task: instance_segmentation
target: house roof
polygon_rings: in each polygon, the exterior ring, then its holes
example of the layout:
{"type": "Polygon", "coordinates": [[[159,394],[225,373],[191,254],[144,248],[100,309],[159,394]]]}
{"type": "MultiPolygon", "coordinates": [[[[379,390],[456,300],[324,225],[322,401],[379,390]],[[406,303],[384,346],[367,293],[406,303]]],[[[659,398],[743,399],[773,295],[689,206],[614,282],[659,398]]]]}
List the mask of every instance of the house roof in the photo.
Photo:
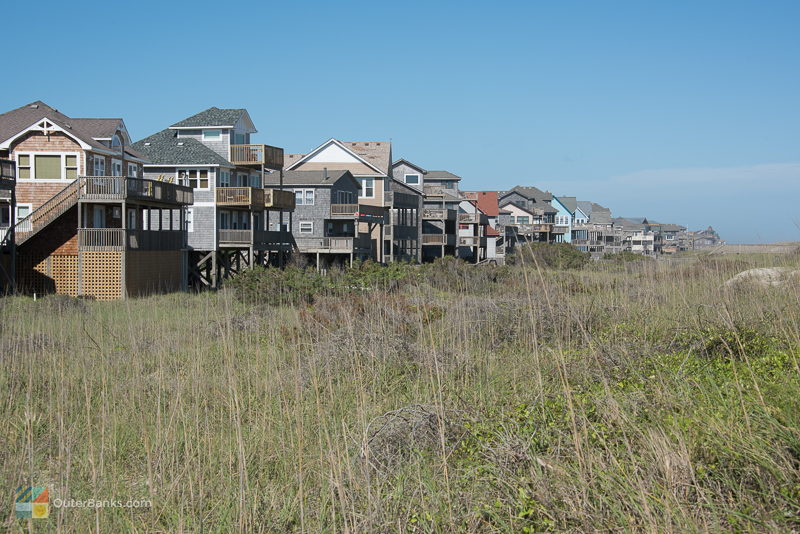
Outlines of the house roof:
{"type": "MultiPolygon", "coordinates": [[[[309,186],[330,187],[341,179],[350,179],[356,187],[360,186],[358,182],[348,170],[312,170],[310,171],[284,171],[283,186],[309,186]]],[[[278,172],[268,173],[264,178],[264,186],[276,186],[280,184],[280,176],[278,172]]]]}
{"type": "Polygon", "coordinates": [[[490,226],[486,226],[485,229],[485,235],[490,236],[498,236],[500,235],[498,231],[490,226]]]}
{"type": "Polygon", "coordinates": [[[592,208],[593,203],[589,201],[577,201],[577,205],[580,210],[588,217],[590,217],[591,216],[592,208]]]}
{"type": "Polygon", "coordinates": [[[413,168],[424,174],[425,174],[429,171],[403,158],[401,158],[392,163],[392,168],[404,164],[413,168]]]}
{"type": "Polygon", "coordinates": [[[342,145],[384,173],[388,175],[390,171],[391,161],[391,142],[381,141],[354,142],[352,141],[339,141],[342,145]]]}
{"type": "Polygon", "coordinates": [[[497,217],[499,214],[499,207],[497,193],[496,191],[477,191],[477,205],[479,209],[489,217],[497,217]]]}
{"type": "Polygon", "coordinates": [[[287,168],[298,161],[303,158],[307,154],[284,154],[284,168],[287,168]]]}
{"type": "Polygon", "coordinates": [[[503,191],[499,192],[500,199],[510,194],[515,192],[526,198],[526,199],[540,201],[548,201],[552,200],[552,193],[544,191],[532,186],[514,186],[513,188],[507,191],[503,191]]]}
{"type": "Polygon", "coordinates": [[[560,203],[569,211],[574,214],[577,208],[577,201],[576,197],[561,196],[555,197],[553,198],[557,198],[560,203]]]}
{"type": "MultiPolygon", "coordinates": [[[[36,101],[26,105],[7,112],[0,115],[0,143],[7,141],[39,121],[46,118],[69,134],[75,137],[87,145],[97,149],[109,150],[105,146],[94,138],[101,136],[93,135],[93,131],[86,131],[87,122],[79,119],[76,121],[41,101],[36,101]]],[[[119,121],[119,119],[101,119],[104,120],[114,120],[119,121]]],[[[100,119],[91,119],[95,121],[100,119]]]]}
{"type": "Polygon", "coordinates": [[[119,118],[72,118],[72,123],[82,130],[86,132],[96,139],[109,139],[113,137],[123,120],[119,118]]]}
{"type": "Polygon", "coordinates": [[[181,165],[216,165],[233,168],[233,165],[217,153],[196,139],[184,137],[178,139],[176,131],[168,128],[134,143],[133,148],[146,156],[153,165],[164,165],[168,166],[181,165]]]}
{"type": "Polygon", "coordinates": [[[425,180],[433,180],[442,181],[447,180],[460,181],[461,177],[458,176],[447,171],[439,170],[428,171],[425,175],[425,180]]]}
{"type": "Polygon", "coordinates": [[[247,113],[246,109],[222,109],[215,107],[211,107],[174,124],[169,128],[188,128],[211,127],[225,127],[232,128],[240,118],[247,113]]]}

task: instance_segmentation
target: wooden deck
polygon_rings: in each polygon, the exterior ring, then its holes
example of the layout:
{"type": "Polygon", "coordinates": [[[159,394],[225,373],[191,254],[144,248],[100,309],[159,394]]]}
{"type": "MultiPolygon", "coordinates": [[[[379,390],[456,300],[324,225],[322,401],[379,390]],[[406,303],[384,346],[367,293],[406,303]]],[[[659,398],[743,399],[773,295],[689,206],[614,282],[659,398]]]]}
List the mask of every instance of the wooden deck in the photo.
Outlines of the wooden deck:
{"type": "Polygon", "coordinates": [[[108,176],[86,176],[78,178],[78,199],[85,201],[113,202],[128,200],[148,201],[153,203],[179,205],[191,205],[193,201],[193,189],[190,187],[162,181],[136,178],[108,176]]]}
{"type": "Polygon", "coordinates": [[[284,160],[284,152],[282,148],[260,144],[250,144],[246,145],[230,145],[230,154],[229,161],[235,165],[242,166],[261,166],[273,170],[279,170],[283,168],[284,160]]]}
{"type": "Polygon", "coordinates": [[[368,222],[383,223],[385,216],[385,208],[377,206],[362,204],[331,204],[330,215],[331,219],[357,219],[362,222],[368,222]]]}

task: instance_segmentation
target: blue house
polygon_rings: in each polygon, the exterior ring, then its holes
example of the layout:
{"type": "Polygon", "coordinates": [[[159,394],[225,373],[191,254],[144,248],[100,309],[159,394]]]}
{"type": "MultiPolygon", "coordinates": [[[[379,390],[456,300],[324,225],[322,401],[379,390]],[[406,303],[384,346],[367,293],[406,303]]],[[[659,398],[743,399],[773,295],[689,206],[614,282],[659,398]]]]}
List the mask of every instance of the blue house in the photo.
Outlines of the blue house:
{"type": "Polygon", "coordinates": [[[557,211],[555,218],[555,227],[559,230],[554,233],[556,237],[555,242],[571,242],[573,225],[575,222],[576,211],[578,210],[576,197],[557,196],[553,195],[551,204],[557,211]],[[564,231],[560,230],[567,229],[564,231]]]}

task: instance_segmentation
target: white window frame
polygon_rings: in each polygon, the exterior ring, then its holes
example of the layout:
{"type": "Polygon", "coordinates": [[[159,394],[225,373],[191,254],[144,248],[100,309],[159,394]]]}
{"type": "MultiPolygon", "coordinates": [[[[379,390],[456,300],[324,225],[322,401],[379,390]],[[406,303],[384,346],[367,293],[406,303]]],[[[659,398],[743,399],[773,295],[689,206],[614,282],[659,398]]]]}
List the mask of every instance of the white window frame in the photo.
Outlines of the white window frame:
{"type": "Polygon", "coordinates": [[[122,161],[117,159],[112,159],[111,170],[112,174],[110,175],[117,177],[121,177],[123,168],[122,161]]]}
{"type": "Polygon", "coordinates": [[[212,176],[212,171],[207,168],[180,168],[175,170],[175,177],[176,183],[184,185],[190,186],[190,179],[187,174],[192,171],[197,171],[197,181],[199,186],[200,182],[199,173],[203,171],[207,172],[207,187],[197,187],[192,189],[196,190],[200,190],[205,191],[210,190],[211,186],[212,176]],[[186,183],[184,184],[180,181],[183,179],[180,175],[183,172],[187,172],[186,183]]]}
{"type": "Polygon", "coordinates": [[[93,176],[105,176],[106,169],[105,168],[105,162],[106,158],[98,155],[93,155],[92,160],[92,164],[93,176]],[[99,162],[102,162],[102,169],[99,175],[97,170],[99,162]]]}
{"type": "Polygon", "coordinates": [[[404,174],[404,182],[409,185],[419,185],[421,180],[421,175],[418,173],[408,173],[404,174]],[[415,176],[417,179],[417,181],[412,183],[412,182],[407,181],[409,176],[415,176]]]}
{"type": "Polygon", "coordinates": [[[359,193],[359,198],[375,198],[375,178],[371,177],[365,177],[359,179],[361,185],[361,189],[359,193]],[[366,195],[367,185],[367,181],[371,182],[372,195],[366,195]]]}
{"type": "Polygon", "coordinates": [[[230,171],[226,171],[220,170],[219,173],[219,187],[230,187],[230,183],[231,175],[230,171]]]}
{"type": "Polygon", "coordinates": [[[194,229],[193,225],[194,207],[189,207],[186,212],[185,222],[186,226],[186,231],[189,233],[193,233],[194,229]]]}
{"type": "Polygon", "coordinates": [[[294,189],[295,197],[296,201],[296,205],[304,205],[313,206],[315,203],[315,189],[294,189]],[[311,193],[311,202],[306,202],[308,193],[311,193]],[[298,192],[300,195],[300,200],[301,201],[297,202],[298,192]]]}
{"type": "Polygon", "coordinates": [[[39,151],[31,152],[19,152],[15,153],[16,169],[16,177],[20,176],[19,156],[29,156],[30,165],[22,167],[30,169],[30,178],[18,178],[17,181],[22,182],[50,183],[55,182],[62,182],[68,180],[75,180],[66,177],[66,156],[75,156],[77,165],[68,167],[76,169],[76,178],[79,173],[80,165],[80,152],[39,151]],[[61,156],[60,178],[56,179],[39,179],[35,178],[36,174],[35,163],[35,155],[50,156],[61,156]]]}
{"type": "Polygon", "coordinates": [[[313,221],[299,221],[298,226],[298,234],[313,234],[314,230],[314,225],[313,221]]]}
{"type": "Polygon", "coordinates": [[[202,129],[202,141],[217,141],[222,142],[222,129],[202,129]],[[208,135],[209,132],[217,132],[217,135],[208,135]]]}
{"type": "Polygon", "coordinates": [[[135,163],[128,162],[127,167],[127,176],[131,178],[138,178],[138,165],[135,163]]]}
{"type": "Polygon", "coordinates": [[[14,215],[14,220],[13,224],[17,224],[23,219],[31,214],[33,210],[31,203],[17,203],[14,215]],[[24,217],[20,218],[19,213],[19,208],[27,208],[29,213],[24,217]]]}

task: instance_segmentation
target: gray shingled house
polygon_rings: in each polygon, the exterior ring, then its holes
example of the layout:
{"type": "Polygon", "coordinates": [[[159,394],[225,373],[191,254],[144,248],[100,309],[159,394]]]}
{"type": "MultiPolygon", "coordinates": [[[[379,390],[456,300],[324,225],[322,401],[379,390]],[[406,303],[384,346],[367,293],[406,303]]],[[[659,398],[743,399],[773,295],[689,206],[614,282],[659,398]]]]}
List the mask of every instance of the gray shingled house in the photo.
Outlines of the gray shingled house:
{"type": "MultiPolygon", "coordinates": [[[[318,269],[333,264],[352,263],[354,259],[369,259],[373,254],[373,241],[370,236],[376,228],[384,223],[384,211],[381,207],[359,203],[358,198],[362,186],[349,170],[284,171],[283,186],[295,195],[296,205],[291,230],[299,252],[315,263],[318,269]],[[366,227],[366,232],[359,232],[359,223],[366,227]]],[[[278,185],[280,178],[279,172],[265,175],[265,185],[270,186],[278,185]]]]}
{"type": "Polygon", "coordinates": [[[145,177],[187,185],[193,188],[194,200],[187,217],[188,243],[190,251],[190,282],[194,285],[217,286],[220,279],[246,266],[282,262],[293,246],[288,227],[294,205],[294,193],[274,188],[264,188],[261,176],[268,170],[282,169],[283,163],[283,149],[266,145],[250,144],[250,136],[257,132],[246,109],[223,109],[212,107],[135,143],[134,147],[146,155],[151,163],[144,167],[145,177]],[[273,230],[271,222],[279,223],[273,230]]]}

